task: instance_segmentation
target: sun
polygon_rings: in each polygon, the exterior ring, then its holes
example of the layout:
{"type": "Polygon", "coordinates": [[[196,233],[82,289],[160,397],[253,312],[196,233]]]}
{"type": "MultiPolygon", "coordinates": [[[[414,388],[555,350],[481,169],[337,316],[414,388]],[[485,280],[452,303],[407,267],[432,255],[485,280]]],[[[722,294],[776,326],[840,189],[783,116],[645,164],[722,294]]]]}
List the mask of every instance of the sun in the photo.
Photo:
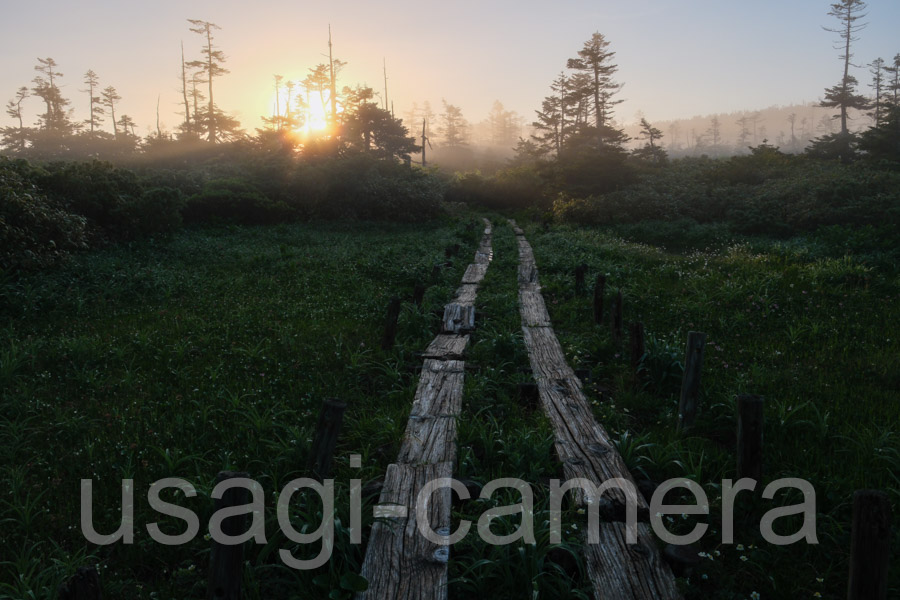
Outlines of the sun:
{"type": "Polygon", "coordinates": [[[311,101],[308,107],[304,107],[305,119],[300,131],[308,134],[325,130],[328,126],[327,114],[324,105],[317,99],[311,101]]]}

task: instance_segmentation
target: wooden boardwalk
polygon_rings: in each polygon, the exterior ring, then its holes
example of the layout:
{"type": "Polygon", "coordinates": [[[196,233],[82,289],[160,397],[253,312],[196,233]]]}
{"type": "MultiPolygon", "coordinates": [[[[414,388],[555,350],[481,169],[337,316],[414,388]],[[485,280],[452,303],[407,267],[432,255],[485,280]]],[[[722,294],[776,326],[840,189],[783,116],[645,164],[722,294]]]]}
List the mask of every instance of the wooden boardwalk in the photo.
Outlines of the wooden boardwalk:
{"type": "MultiPolygon", "coordinates": [[[[532,249],[520,228],[510,221],[517,238],[519,257],[519,303],[524,337],[542,408],[548,417],[555,435],[555,448],[566,479],[584,478],[598,486],[614,477],[629,481],[636,488],[632,477],[605,429],[594,419],[590,404],[583,393],[581,383],[567,363],[562,349],[556,337],[540,290],[537,267],[532,249]]],[[[646,520],[649,507],[639,492],[631,498],[644,522],[638,523],[636,544],[626,544],[626,524],[620,520],[625,511],[626,495],[615,487],[597,499],[579,491],[575,501],[585,505],[595,503],[608,508],[600,514],[599,543],[588,543],[585,548],[586,566],[596,600],[674,600],[680,598],[673,574],[662,560],[646,520]]]]}
{"type": "MultiPolygon", "coordinates": [[[[485,230],[473,262],[466,270],[455,299],[446,305],[440,333],[425,350],[422,370],[400,451],[395,464],[389,465],[377,508],[381,518],[373,525],[361,573],[369,582],[368,590],[357,595],[357,600],[442,599],[447,597],[449,547],[430,542],[419,531],[415,511],[416,498],[425,484],[436,479],[452,477],[457,453],[456,442],[457,420],[461,411],[464,377],[463,354],[474,326],[474,303],[478,286],[485,274],[492,257],[491,243],[492,233],[490,221],[485,220],[485,230]]],[[[450,487],[441,487],[432,495],[426,511],[430,528],[441,535],[449,534],[451,511],[450,487]]]]}

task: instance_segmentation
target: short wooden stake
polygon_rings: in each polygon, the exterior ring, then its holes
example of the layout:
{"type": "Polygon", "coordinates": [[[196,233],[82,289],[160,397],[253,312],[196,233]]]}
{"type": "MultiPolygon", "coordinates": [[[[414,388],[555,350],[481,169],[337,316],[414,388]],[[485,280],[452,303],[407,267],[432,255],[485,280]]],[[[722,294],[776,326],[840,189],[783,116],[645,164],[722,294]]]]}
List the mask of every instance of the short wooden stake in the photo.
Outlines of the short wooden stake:
{"type": "Polygon", "coordinates": [[[679,407],[679,429],[685,429],[691,427],[695,422],[698,406],[702,366],[706,333],[691,331],[688,335],[683,378],[679,407]]]}
{"type": "Polygon", "coordinates": [[[57,595],[59,600],[102,600],[102,591],[98,572],[96,568],[92,566],[90,567],[81,567],[77,568],[76,573],[62,584],[58,588],[57,595]]]}
{"type": "Polygon", "coordinates": [[[382,350],[389,350],[393,347],[396,335],[397,325],[401,307],[401,301],[399,297],[392,297],[387,310],[384,332],[381,344],[382,350]]]}
{"type": "Polygon", "coordinates": [[[575,288],[577,294],[582,294],[585,289],[585,276],[588,266],[584,263],[580,263],[575,269],[575,288]]]}
{"type": "Polygon", "coordinates": [[[604,275],[598,275],[595,282],[593,301],[593,315],[595,324],[601,324],[603,317],[603,305],[606,279],[604,275]]]}
{"type": "Polygon", "coordinates": [[[850,570],[848,586],[848,600],[886,600],[888,588],[888,575],[891,538],[891,508],[889,496],[884,492],[876,490],[859,490],[854,493],[852,519],[850,570]]]}
{"type": "MultiPolygon", "coordinates": [[[[207,600],[239,600],[241,596],[241,586],[243,570],[243,544],[224,545],[213,539],[211,548],[207,600]]],[[[249,504],[250,500],[249,490],[244,487],[232,487],[224,492],[221,498],[215,500],[215,512],[227,508],[249,504]]],[[[228,536],[238,536],[247,532],[247,513],[225,518],[221,524],[222,533],[228,536]]],[[[223,471],[218,473],[216,480],[217,485],[223,481],[235,478],[250,478],[249,474],[243,472],[223,471]]]]}
{"type": "Polygon", "coordinates": [[[460,249],[460,244],[455,244],[445,248],[445,257],[450,258],[458,254],[460,249]]]}
{"type": "Polygon", "coordinates": [[[630,327],[630,356],[632,369],[636,374],[639,367],[641,359],[644,355],[646,351],[645,340],[645,332],[643,322],[633,322],[630,327]]]}
{"type": "Polygon", "coordinates": [[[738,395],[737,400],[737,478],[750,478],[758,482],[762,480],[763,444],[763,429],[764,423],[763,408],[764,404],[762,396],[752,395],[738,395]]]}
{"type": "Polygon", "coordinates": [[[430,278],[431,282],[436,282],[440,278],[441,266],[440,264],[434,264],[431,273],[430,278]]]}
{"type": "Polygon", "coordinates": [[[321,480],[330,477],[333,457],[336,444],[342,424],[343,415],[347,407],[346,403],[336,399],[326,399],[319,414],[316,432],[309,458],[309,467],[321,480]]]}
{"type": "Polygon", "coordinates": [[[521,406],[535,407],[539,405],[539,393],[537,384],[532,382],[517,383],[517,401],[521,406]]]}
{"type": "Polygon", "coordinates": [[[421,283],[417,283],[414,287],[413,294],[413,301],[416,306],[420,306],[424,298],[424,294],[426,289],[425,285],[421,283]]]}

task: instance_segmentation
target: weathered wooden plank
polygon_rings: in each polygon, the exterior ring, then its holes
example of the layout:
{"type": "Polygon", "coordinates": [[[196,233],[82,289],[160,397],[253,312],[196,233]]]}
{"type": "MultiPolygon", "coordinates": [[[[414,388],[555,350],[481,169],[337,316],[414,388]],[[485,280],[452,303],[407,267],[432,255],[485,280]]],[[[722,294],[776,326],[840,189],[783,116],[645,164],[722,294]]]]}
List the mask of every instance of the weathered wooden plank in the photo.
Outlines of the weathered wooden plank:
{"type": "Polygon", "coordinates": [[[464,380],[463,363],[459,361],[448,361],[426,360],[422,372],[416,392],[397,462],[405,464],[420,464],[450,461],[454,461],[456,454],[456,419],[461,411],[464,380]]]}
{"type": "Polygon", "coordinates": [[[606,522],[600,524],[598,544],[587,544],[586,565],[592,581],[594,600],[676,600],[681,598],[671,570],[661,558],[648,525],[640,522],[637,527],[637,544],[627,544],[625,523],[606,522]]]}
{"type": "MultiPolygon", "coordinates": [[[[541,403],[554,431],[556,452],[562,464],[566,479],[585,478],[597,485],[614,478],[624,479],[636,487],[633,479],[605,429],[594,419],[590,405],[582,392],[581,383],[567,363],[562,348],[549,323],[534,326],[537,303],[534,294],[541,294],[533,254],[524,237],[520,237],[519,294],[524,336],[541,403]]],[[[607,508],[600,526],[598,544],[588,544],[586,555],[587,570],[597,600],[672,600],[680,598],[671,570],[662,560],[647,525],[638,523],[638,544],[627,544],[625,523],[620,522],[625,515],[624,506],[628,500],[637,504],[639,518],[648,516],[649,508],[641,493],[629,498],[618,488],[609,489],[600,499],[592,498],[582,490],[576,488],[576,501],[583,504],[596,502],[607,508]]],[[[516,234],[521,236],[521,230],[510,220],[516,234]]]]}
{"type": "Polygon", "coordinates": [[[548,327],[532,327],[524,326],[523,331],[525,344],[528,351],[530,364],[536,381],[567,379],[574,377],[574,372],[567,363],[561,346],[552,328],[548,327]]]}
{"type": "Polygon", "coordinates": [[[487,264],[470,264],[463,275],[462,279],[462,283],[479,284],[484,277],[488,266],[487,264]]]}
{"type": "Polygon", "coordinates": [[[423,358],[442,360],[461,360],[469,340],[469,335],[441,334],[434,338],[423,354],[423,358]]]}
{"type": "Polygon", "coordinates": [[[519,302],[523,325],[527,327],[548,327],[551,325],[548,311],[544,302],[543,297],[539,290],[527,289],[520,289],[519,294],[519,302]]]}
{"type": "MultiPolygon", "coordinates": [[[[566,479],[585,478],[599,485],[611,479],[627,480],[636,491],[636,483],[606,430],[595,420],[589,403],[583,394],[580,383],[575,377],[571,379],[549,380],[538,383],[539,399],[554,431],[554,447],[562,465],[566,479]]],[[[602,496],[617,507],[615,512],[623,514],[627,501],[625,494],[617,489],[611,489],[602,496]]],[[[633,499],[641,516],[646,517],[649,513],[649,507],[642,495],[638,494],[633,499]]],[[[579,490],[577,494],[578,504],[591,501],[579,490]]]]}
{"type": "Polygon", "coordinates": [[[441,332],[442,334],[451,333],[459,334],[474,330],[475,326],[475,310],[473,305],[463,305],[455,303],[445,305],[441,332]]]}
{"type": "Polygon", "coordinates": [[[411,416],[408,420],[402,444],[396,462],[400,464],[418,465],[445,462],[455,462],[457,451],[457,418],[453,416],[437,416],[419,417],[411,416]]]}
{"type": "MultiPolygon", "coordinates": [[[[418,530],[415,502],[420,489],[428,482],[439,477],[451,478],[456,455],[457,419],[461,409],[464,378],[464,364],[461,359],[469,337],[458,332],[474,329],[474,304],[478,285],[483,278],[492,258],[490,221],[484,218],[485,230],[473,263],[468,266],[455,300],[445,307],[442,333],[433,340],[424,353],[424,362],[397,462],[388,467],[380,499],[381,505],[395,505],[405,509],[404,514],[384,519],[373,526],[361,574],[369,581],[368,591],[356,595],[357,600],[446,599],[447,591],[449,548],[429,542],[418,530]]],[[[443,487],[433,495],[427,511],[430,529],[447,534],[450,526],[450,490],[443,487]]]]}
{"type": "Polygon", "coordinates": [[[455,416],[459,414],[462,400],[462,391],[464,375],[464,362],[454,360],[441,360],[425,359],[423,367],[411,409],[410,416],[420,417],[451,415],[455,416]]]}
{"type": "MultiPolygon", "coordinates": [[[[388,465],[379,505],[405,508],[405,516],[394,516],[381,519],[373,525],[361,574],[370,583],[367,590],[356,595],[357,600],[393,599],[415,600],[446,599],[447,587],[449,547],[437,545],[420,534],[415,507],[417,497],[421,489],[429,482],[439,478],[451,477],[453,468],[450,462],[429,465],[388,465]]],[[[431,530],[445,534],[449,532],[451,512],[451,493],[449,488],[439,488],[431,497],[424,514],[431,530]]]]}
{"type": "Polygon", "coordinates": [[[457,289],[456,296],[453,302],[462,305],[474,305],[478,286],[477,284],[463,284],[457,289]]]}
{"type": "Polygon", "coordinates": [[[518,238],[518,251],[520,263],[527,263],[531,264],[535,263],[535,260],[532,247],[524,238],[518,238]]]}

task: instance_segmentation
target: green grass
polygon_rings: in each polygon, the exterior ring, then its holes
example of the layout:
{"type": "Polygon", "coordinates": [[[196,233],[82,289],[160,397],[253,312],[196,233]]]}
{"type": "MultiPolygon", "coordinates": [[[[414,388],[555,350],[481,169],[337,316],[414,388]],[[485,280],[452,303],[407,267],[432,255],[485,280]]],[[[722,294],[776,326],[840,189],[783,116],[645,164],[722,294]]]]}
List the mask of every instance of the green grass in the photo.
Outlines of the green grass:
{"type": "MultiPolygon", "coordinates": [[[[685,475],[703,485],[711,501],[710,530],[700,544],[713,558],[684,583],[687,598],[745,598],[754,590],[766,597],[844,597],[846,593],[852,494],[855,489],[872,488],[887,490],[895,507],[900,506],[900,451],[898,390],[900,386],[900,302],[900,279],[895,271],[875,268],[854,257],[816,258],[799,242],[725,246],[718,250],[671,252],[621,239],[603,230],[556,228],[546,232],[532,226],[526,233],[533,244],[551,317],[571,364],[589,366],[598,385],[592,393],[598,417],[620,440],[620,447],[632,471],[657,481],[685,475]],[[746,392],[765,396],[765,481],[792,476],[811,481],[817,492],[817,547],[801,543],[778,548],[763,541],[758,528],[760,515],[782,502],[795,503],[797,499],[759,500],[736,518],[736,541],[745,549],[720,545],[721,480],[735,476],[736,395],[746,392]],[[607,309],[617,288],[624,292],[625,324],[642,320],[650,338],[639,379],[630,371],[627,340],[615,345],[606,325],[593,325],[590,294],[574,294],[574,267],[583,261],[590,266],[589,281],[598,273],[607,275],[607,309]],[[707,332],[701,410],[696,428],[679,436],[675,427],[685,342],[690,329],[707,332]]],[[[785,518],[777,533],[793,533],[800,525],[785,518]]],[[[895,567],[891,586],[895,594],[900,586],[895,567]]],[[[896,568],[900,548],[895,542],[893,555],[896,568]]],[[[690,530],[687,522],[674,527],[690,530]]],[[[895,529],[900,522],[895,510],[895,529]]]]}
{"type": "MultiPolygon", "coordinates": [[[[3,283],[0,301],[6,318],[0,352],[0,386],[3,390],[0,429],[0,515],[7,549],[0,567],[0,597],[54,597],[56,586],[80,564],[98,562],[107,597],[169,598],[204,595],[209,543],[200,536],[191,544],[167,549],[149,539],[144,527],[162,516],[150,510],[145,496],[151,482],[166,476],[181,477],[198,487],[198,498],[173,500],[199,513],[204,533],[212,507],[208,496],[218,470],[247,470],[266,490],[269,545],[249,547],[244,579],[248,598],[281,597],[327,595],[347,572],[358,570],[364,547],[351,546],[339,533],[333,561],[318,571],[298,572],[279,564],[276,549],[293,546],[276,532],[273,495],[291,479],[304,475],[317,412],[325,397],[339,397],[350,404],[337,454],[337,509],[346,525],[349,478],[378,478],[397,453],[415,384],[416,355],[434,335],[443,304],[450,299],[480,235],[464,223],[447,221],[429,226],[315,225],[186,231],[170,241],[113,248],[79,257],[63,267],[3,283]],[[94,527],[105,534],[119,524],[119,486],[123,478],[135,479],[135,544],[98,547],[85,543],[79,528],[79,479],[94,478],[94,527]],[[379,347],[387,305],[392,294],[405,298],[394,351],[384,352],[379,347]],[[464,250],[432,280],[433,265],[445,263],[444,247],[460,243],[464,250]],[[421,308],[410,301],[417,280],[430,284],[421,308]],[[361,453],[364,467],[350,471],[349,453],[361,453]]],[[[176,534],[185,528],[182,521],[161,519],[162,529],[176,534]]],[[[314,514],[314,503],[301,503],[314,514]]]]}
{"type": "MultiPolygon", "coordinates": [[[[204,596],[210,543],[201,535],[189,545],[165,548],[150,539],[144,525],[157,520],[165,533],[181,533],[185,524],[150,510],[145,498],[150,482],[171,475],[194,483],[198,497],[163,496],[198,513],[203,534],[212,510],[210,492],[218,470],[246,470],[266,491],[267,544],[246,546],[243,574],[246,598],[350,598],[366,547],[349,543],[349,479],[378,479],[397,455],[417,381],[418,356],[438,330],[440,312],[455,290],[481,236],[481,225],[467,216],[430,225],[306,225],[185,231],[170,240],[107,248],[38,274],[0,280],[0,390],[0,519],[7,550],[0,560],[0,598],[55,598],[57,585],[83,564],[98,564],[107,598],[179,598],[204,596]],[[328,565],[313,571],[290,570],[277,559],[280,548],[309,559],[319,547],[300,548],[278,532],[273,506],[287,481],[304,475],[319,405],[330,396],[349,403],[335,459],[337,544],[328,565]],[[87,545],[79,529],[79,479],[94,478],[94,526],[104,534],[119,525],[119,483],[124,477],[136,480],[135,545],[87,545]],[[404,298],[396,347],[387,353],[379,348],[386,306],[394,294],[404,298]],[[432,279],[432,267],[445,262],[444,247],[458,243],[461,252],[432,279]],[[430,283],[421,308],[410,301],[417,280],[430,283]],[[349,454],[362,454],[362,469],[350,469],[349,454]]],[[[888,265],[812,251],[800,241],[716,246],[718,250],[670,252],[618,238],[604,230],[528,227],[546,299],[558,335],[572,367],[591,369],[589,398],[635,475],[656,480],[685,475],[702,484],[711,500],[710,530],[699,545],[712,557],[681,583],[688,598],[809,597],[843,598],[846,589],[851,494],[866,486],[887,490],[896,508],[900,494],[899,388],[900,282],[888,265]],[[746,502],[735,522],[737,546],[720,545],[721,479],[734,476],[735,394],[758,393],[766,396],[766,480],[787,476],[807,478],[816,487],[818,546],[772,547],[759,536],[758,518],[777,501],[746,502]],[[573,269],[580,261],[589,264],[588,287],[597,273],[607,274],[608,298],[620,287],[625,297],[625,322],[644,321],[649,343],[639,379],[629,369],[627,347],[614,344],[606,327],[592,324],[590,294],[575,295],[573,269]],[[701,414],[694,430],[678,435],[675,426],[684,342],[689,329],[708,333],[701,414]]],[[[472,520],[473,531],[450,551],[451,598],[587,597],[588,587],[580,553],[584,516],[568,510],[563,545],[549,545],[548,479],[560,476],[549,426],[539,409],[518,405],[516,383],[530,380],[516,301],[516,249],[511,229],[495,220],[494,259],[479,291],[477,328],[469,345],[456,477],[482,483],[501,477],[521,478],[534,489],[535,544],[488,546],[473,529],[487,508],[517,504],[522,498],[512,489],[456,505],[453,521],[472,520]]],[[[292,512],[295,526],[318,527],[322,509],[312,498],[298,498],[292,512]]],[[[495,520],[494,533],[510,533],[521,525],[518,515],[495,520]]],[[[669,526],[681,534],[695,521],[673,517],[669,526]]],[[[895,542],[892,594],[899,589],[895,542]]],[[[362,510],[364,527],[371,522],[370,497],[362,510]]],[[[797,529],[785,519],[780,534],[797,529]]]]}

